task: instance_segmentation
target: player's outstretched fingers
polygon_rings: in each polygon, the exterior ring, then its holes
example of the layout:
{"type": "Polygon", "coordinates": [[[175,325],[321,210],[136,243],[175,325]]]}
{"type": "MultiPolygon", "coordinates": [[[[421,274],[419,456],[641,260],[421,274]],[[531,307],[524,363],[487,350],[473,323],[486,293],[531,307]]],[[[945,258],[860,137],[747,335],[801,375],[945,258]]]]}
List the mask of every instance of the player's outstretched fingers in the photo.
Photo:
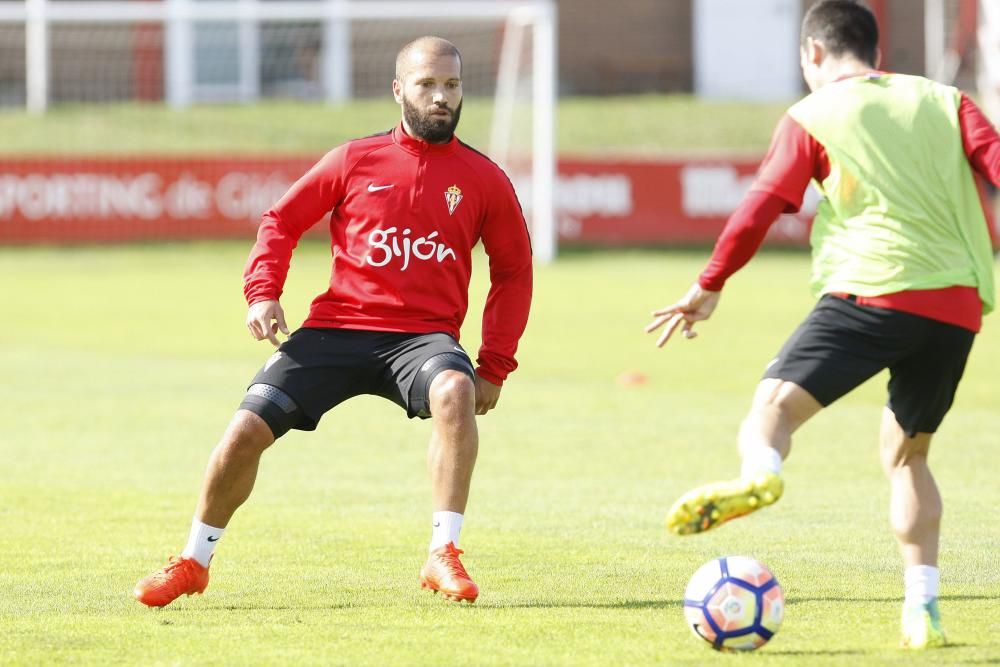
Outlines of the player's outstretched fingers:
{"type": "Polygon", "coordinates": [[[265,329],[267,332],[267,339],[271,342],[273,346],[278,347],[280,346],[280,342],[276,335],[278,328],[278,324],[272,323],[268,325],[267,324],[265,329]]]}
{"type": "Polygon", "coordinates": [[[684,313],[680,312],[676,312],[669,320],[663,333],[658,340],[656,344],[658,348],[663,346],[667,342],[674,332],[679,324],[684,320],[684,313]]]}
{"type": "Polygon", "coordinates": [[[658,310],[652,312],[653,316],[669,316],[686,309],[688,305],[684,302],[679,302],[658,310]]]}
{"type": "Polygon", "coordinates": [[[671,306],[654,312],[652,313],[655,318],[645,329],[645,333],[650,333],[669,321],[673,316],[679,312],[678,308],[675,306],[671,306]]]}
{"type": "Polygon", "coordinates": [[[660,316],[653,320],[650,324],[646,326],[644,330],[646,333],[650,333],[657,329],[670,319],[670,316],[660,316]]]}
{"type": "Polygon", "coordinates": [[[251,335],[254,339],[258,341],[263,339],[263,334],[260,330],[258,324],[256,320],[249,320],[246,325],[251,335]]]}
{"type": "Polygon", "coordinates": [[[290,335],[290,333],[286,323],[284,313],[282,308],[279,305],[276,310],[275,317],[277,324],[278,329],[285,335],[290,335]]]}

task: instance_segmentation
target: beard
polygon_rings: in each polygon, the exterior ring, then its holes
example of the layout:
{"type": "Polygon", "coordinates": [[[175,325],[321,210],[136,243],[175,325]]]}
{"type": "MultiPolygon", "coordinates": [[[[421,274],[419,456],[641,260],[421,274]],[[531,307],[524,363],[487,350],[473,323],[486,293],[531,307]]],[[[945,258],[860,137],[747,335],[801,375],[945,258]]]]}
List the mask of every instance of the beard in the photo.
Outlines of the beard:
{"type": "Polygon", "coordinates": [[[403,101],[403,116],[408,126],[417,137],[429,143],[445,143],[451,140],[460,118],[462,106],[462,101],[453,109],[442,107],[450,112],[450,118],[433,117],[428,111],[423,113],[404,96],[403,101]]]}

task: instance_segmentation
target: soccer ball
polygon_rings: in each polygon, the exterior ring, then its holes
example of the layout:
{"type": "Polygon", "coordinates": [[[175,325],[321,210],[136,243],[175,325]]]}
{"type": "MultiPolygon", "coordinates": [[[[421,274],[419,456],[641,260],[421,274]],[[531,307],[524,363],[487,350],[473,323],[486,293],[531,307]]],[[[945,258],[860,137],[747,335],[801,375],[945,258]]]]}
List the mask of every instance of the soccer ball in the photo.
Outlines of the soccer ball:
{"type": "Polygon", "coordinates": [[[719,651],[748,651],[756,649],[768,642],[778,630],[782,621],[784,609],[784,594],[774,575],[761,563],[753,558],[741,556],[729,556],[711,560],[696,571],[687,585],[684,597],[684,611],[687,622],[694,633],[719,651]]]}

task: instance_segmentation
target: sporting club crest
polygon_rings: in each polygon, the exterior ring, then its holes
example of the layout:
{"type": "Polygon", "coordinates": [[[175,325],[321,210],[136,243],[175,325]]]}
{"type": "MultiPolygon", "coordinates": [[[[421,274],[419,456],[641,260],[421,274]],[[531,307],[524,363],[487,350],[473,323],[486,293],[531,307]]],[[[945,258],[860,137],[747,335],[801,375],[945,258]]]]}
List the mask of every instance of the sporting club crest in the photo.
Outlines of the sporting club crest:
{"type": "Polygon", "coordinates": [[[449,214],[452,215],[463,198],[462,192],[457,185],[451,185],[445,192],[445,197],[448,208],[449,214]]]}

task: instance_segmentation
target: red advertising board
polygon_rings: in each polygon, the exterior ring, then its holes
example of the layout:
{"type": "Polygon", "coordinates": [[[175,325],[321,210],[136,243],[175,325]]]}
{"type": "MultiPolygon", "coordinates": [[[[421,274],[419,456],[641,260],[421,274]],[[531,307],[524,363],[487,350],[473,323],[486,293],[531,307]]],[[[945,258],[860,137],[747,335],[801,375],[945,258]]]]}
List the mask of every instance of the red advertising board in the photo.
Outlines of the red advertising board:
{"type": "Polygon", "coordinates": [[[166,239],[252,237],[263,214],[315,160],[311,159],[256,159],[142,158],[60,159],[0,159],[0,243],[35,242],[91,242],[166,239]]]}
{"type": "MultiPolygon", "coordinates": [[[[169,239],[252,237],[262,215],[313,162],[315,158],[144,158],[0,159],[0,244],[43,242],[66,243],[169,239]]],[[[759,160],[758,156],[725,158],[609,159],[563,157],[559,161],[555,200],[561,245],[671,245],[712,243],[751,184],[759,160]]],[[[783,216],[770,230],[768,244],[805,245],[817,198],[811,188],[800,214],[783,216]]],[[[530,203],[530,180],[513,176],[523,203],[530,203]]],[[[990,215],[995,241],[997,228],[990,215]]]]}
{"type": "MultiPolygon", "coordinates": [[[[729,216],[752,185],[761,157],[722,158],[620,159],[560,159],[556,206],[561,244],[610,245],[702,244],[715,242],[729,216]]],[[[805,194],[803,205],[799,213],[781,216],[768,232],[767,245],[808,245],[809,231],[819,198],[818,192],[811,186],[805,194]]],[[[985,192],[981,187],[981,194],[995,248],[1000,248],[1000,230],[985,192]]]]}
{"type": "MultiPolygon", "coordinates": [[[[595,245],[678,244],[705,244],[715,241],[730,214],[751,186],[760,158],[745,158],[648,160],[632,159],[601,160],[564,158],[559,161],[556,206],[561,243],[595,245]]],[[[815,212],[816,195],[811,192],[800,214],[782,217],[771,229],[770,236],[773,242],[796,245],[807,244],[810,221],[815,212]]]]}

